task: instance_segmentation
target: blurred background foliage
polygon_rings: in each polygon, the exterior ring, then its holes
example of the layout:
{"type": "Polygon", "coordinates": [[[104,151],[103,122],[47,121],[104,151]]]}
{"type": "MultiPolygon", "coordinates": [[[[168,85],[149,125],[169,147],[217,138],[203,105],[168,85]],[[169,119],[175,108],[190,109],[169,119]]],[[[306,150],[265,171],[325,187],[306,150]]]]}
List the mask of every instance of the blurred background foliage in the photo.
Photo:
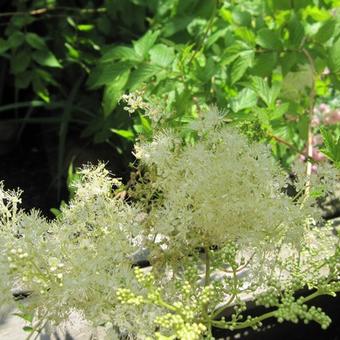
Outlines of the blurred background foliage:
{"type": "Polygon", "coordinates": [[[123,94],[139,91],[144,101],[163,112],[156,122],[161,127],[182,127],[202,114],[209,106],[214,105],[227,113],[227,121],[240,127],[250,138],[270,143],[275,157],[287,168],[298,157],[304,161],[312,156],[314,162],[322,161],[326,156],[336,164],[340,164],[340,98],[340,0],[124,0],[89,1],[85,0],[3,0],[0,4],[0,107],[3,140],[20,141],[21,134],[33,125],[38,126],[49,161],[58,189],[62,186],[70,162],[93,147],[98,158],[115,158],[114,171],[124,175],[131,159],[132,143],[138,133],[150,138],[154,129],[153,119],[142,108],[131,114],[124,109],[123,94]],[[104,145],[107,151],[102,155],[94,145],[104,145]],[[308,146],[313,146],[313,155],[308,153],[308,146]]]}

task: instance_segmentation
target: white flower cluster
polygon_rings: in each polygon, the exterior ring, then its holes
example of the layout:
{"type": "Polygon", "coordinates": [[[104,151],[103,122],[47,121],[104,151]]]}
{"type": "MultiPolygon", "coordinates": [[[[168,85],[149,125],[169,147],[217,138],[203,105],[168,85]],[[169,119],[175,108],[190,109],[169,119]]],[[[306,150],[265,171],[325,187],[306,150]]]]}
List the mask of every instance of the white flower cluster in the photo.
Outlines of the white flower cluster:
{"type": "Polygon", "coordinates": [[[61,208],[61,215],[53,221],[46,220],[37,211],[25,212],[18,207],[20,192],[7,192],[0,184],[0,274],[1,304],[11,303],[10,290],[15,284],[23,287],[31,294],[25,305],[25,313],[34,315],[35,320],[48,320],[58,324],[76,309],[95,325],[105,324],[111,335],[118,326],[120,332],[139,339],[199,339],[205,337],[212,339],[211,326],[230,329],[261,326],[262,317],[243,319],[245,308],[244,295],[256,299],[261,293],[258,303],[278,309],[267,314],[283,320],[314,320],[326,327],[330,320],[320,311],[302,307],[311,298],[305,297],[300,302],[282,297],[282,290],[288,296],[293,296],[295,291],[307,286],[316,289],[314,295],[333,294],[340,290],[339,286],[334,284],[339,278],[339,252],[338,240],[328,228],[318,231],[311,221],[311,204],[298,205],[296,201],[285,194],[286,177],[264,145],[252,144],[231,128],[222,126],[223,117],[213,110],[191,126],[193,139],[184,141],[175,131],[162,131],[149,142],[141,142],[136,147],[136,154],[140,159],[139,175],[129,184],[129,203],[119,198],[114,188],[122,189],[120,181],[111,177],[103,164],[83,167],[75,186],[75,198],[61,208]],[[152,270],[132,269],[134,256],[141,249],[147,251],[152,270]],[[235,309],[229,320],[217,318],[222,310],[234,303],[235,309]]]}
{"type": "MultiPolygon", "coordinates": [[[[217,128],[215,124],[204,126],[205,134],[193,145],[182,146],[179,137],[170,132],[164,132],[156,136],[152,142],[137,146],[137,154],[143,163],[150,168],[155,167],[156,171],[151,180],[152,190],[158,190],[159,204],[154,199],[152,211],[149,215],[151,236],[162,235],[162,246],[179,253],[190,252],[197,247],[223,246],[227,241],[236,241],[243,244],[256,244],[265,239],[278,240],[282,238],[299,243],[304,229],[304,222],[308,212],[295,204],[282,190],[285,184],[285,176],[280,168],[274,161],[268,149],[263,145],[251,144],[242,136],[229,127],[217,128]]],[[[220,121],[210,117],[209,121],[220,121]]]]}

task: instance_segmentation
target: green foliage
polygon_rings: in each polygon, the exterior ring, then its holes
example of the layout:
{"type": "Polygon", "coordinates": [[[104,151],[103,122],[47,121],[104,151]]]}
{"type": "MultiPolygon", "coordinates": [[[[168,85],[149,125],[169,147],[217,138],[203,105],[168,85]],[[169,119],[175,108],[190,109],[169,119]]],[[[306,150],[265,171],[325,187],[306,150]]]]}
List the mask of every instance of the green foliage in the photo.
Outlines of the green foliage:
{"type": "MultiPolygon", "coordinates": [[[[80,126],[84,136],[93,136],[95,142],[114,142],[119,150],[126,148],[133,139],[143,110],[132,116],[127,116],[122,109],[120,100],[123,94],[141,90],[144,101],[156,104],[164,113],[163,120],[164,126],[177,126],[198,116],[212,104],[227,110],[230,118],[237,125],[255,126],[258,121],[263,132],[262,139],[271,143],[274,154],[286,166],[295,160],[297,152],[304,152],[311,115],[310,106],[317,102],[329,102],[339,92],[339,50],[340,38],[339,5],[337,1],[301,1],[297,2],[266,0],[228,2],[219,0],[204,2],[198,0],[162,1],[100,1],[94,9],[90,1],[83,0],[75,6],[73,1],[67,3],[67,8],[61,0],[42,8],[37,4],[18,3],[10,16],[0,40],[0,60],[8,62],[12,76],[10,85],[18,94],[13,100],[21,101],[29,96],[31,101],[39,98],[47,103],[59,103],[67,100],[74,80],[81,79],[81,84],[69,109],[68,124],[80,126]],[[121,134],[116,131],[130,131],[121,134]]],[[[62,140],[58,148],[64,148],[62,140]]],[[[65,125],[63,114],[60,121],[65,125]]]]}

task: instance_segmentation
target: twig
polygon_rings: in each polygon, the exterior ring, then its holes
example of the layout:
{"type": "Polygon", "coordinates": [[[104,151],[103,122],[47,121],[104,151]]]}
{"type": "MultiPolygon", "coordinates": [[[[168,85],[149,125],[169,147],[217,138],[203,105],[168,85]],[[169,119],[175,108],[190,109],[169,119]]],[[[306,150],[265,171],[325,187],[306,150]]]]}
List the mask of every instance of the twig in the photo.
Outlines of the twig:
{"type": "MultiPolygon", "coordinates": [[[[290,148],[296,152],[301,155],[306,156],[303,152],[297,149],[294,145],[279,137],[271,134],[267,134],[268,137],[276,141],[281,144],[285,145],[290,148]]],[[[308,160],[311,162],[313,161],[312,156],[309,156],[308,154],[307,159],[308,160]]]]}
{"type": "Polygon", "coordinates": [[[0,17],[25,16],[23,15],[26,15],[37,16],[45,14],[49,12],[62,11],[79,12],[77,13],[82,14],[105,13],[108,10],[105,8],[99,8],[93,9],[85,8],[85,9],[70,7],[64,6],[60,6],[58,7],[51,7],[41,8],[29,11],[24,11],[8,12],[0,13],[0,17]]]}
{"type": "Polygon", "coordinates": [[[213,11],[208,23],[206,29],[198,47],[194,52],[188,62],[189,65],[200,50],[204,47],[204,43],[212,27],[213,22],[216,14],[217,4],[217,0],[213,1],[215,2],[213,11]]]}
{"type": "Polygon", "coordinates": [[[309,53],[306,48],[302,48],[302,52],[304,53],[307,58],[312,70],[312,83],[310,92],[309,96],[310,100],[310,105],[308,113],[309,117],[308,124],[307,147],[307,156],[308,156],[307,160],[306,175],[305,194],[305,198],[303,204],[305,200],[309,195],[311,187],[311,182],[312,164],[310,160],[313,155],[313,144],[312,146],[313,139],[313,135],[311,123],[315,102],[315,83],[316,71],[314,61],[309,53]]]}

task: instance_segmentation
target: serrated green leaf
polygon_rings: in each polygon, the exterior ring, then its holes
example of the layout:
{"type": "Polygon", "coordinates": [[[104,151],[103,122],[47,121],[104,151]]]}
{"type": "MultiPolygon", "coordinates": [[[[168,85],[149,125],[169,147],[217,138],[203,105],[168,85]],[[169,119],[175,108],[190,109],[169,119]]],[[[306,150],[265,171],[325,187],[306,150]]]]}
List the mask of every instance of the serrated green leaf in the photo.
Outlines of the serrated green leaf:
{"type": "Polygon", "coordinates": [[[262,28],[257,32],[256,41],[257,44],[264,48],[277,50],[281,48],[281,42],[278,33],[267,28],[262,28]]]}
{"type": "Polygon", "coordinates": [[[47,48],[45,42],[41,37],[34,33],[30,32],[25,35],[25,39],[28,44],[35,49],[39,50],[43,50],[47,48]]]}
{"type": "Polygon", "coordinates": [[[129,80],[126,87],[131,91],[133,91],[137,89],[142,83],[154,76],[163,69],[159,66],[157,65],[147,64],[143,64],[133,71],[132,72],[129,80]]]}
{"type": "Polygon", "coordinates": [[[101,63],[92,70],[87,81],[87,86],[91,89],[95,89],[101,87],[101,86],[110,84],[112,81],[122,73],[123,73],[131,67],[123,62],[111,63],[101,63]]]}
{"type": "Polygon", "coordinates": [[[116,106],[124,91],[125,85],[126,85],[129,78],[130,72],[129,68],[123,72],[117,77],[109,84],[105,87],[102,105],[103,107],[104,116],[108,116],[113,110],[116,106]]]}
{"type": "Polygon", "coordinates": [[[303,14],[304,18],[312,17],[315,21],[320,22],[325,21],[331,18],[331,12],[325,8],[323,8],[315,6],[308,6],[305,10],[304,8],[303,14]]]}
{"type": "Polygon", "coordinates": [[[298,53],[294,51],[287,51],[289,52],[285,52],[283,56],[281,57],[280,61],[282,72],[284,76],[297,64],[298,60],[298,53]]]}
{"type": "Polygon", "coordinates": [[[177,33],[186,29],[189,24],[194,18],[190,16],[186,16],[182,17],[176,17],[166,22],[166,23],[162,28],[162,36],[168,38],[177,33]]]}
{"type": "Polygon", "coordinates": [[[253,57],[253,53],[243,53],[245,54],[239,56],[233,63],[231,66],[230,76],[231,78],[231,84],[233,84],[237,82],[237,81],[241,79],[247,70],[251,65],[253,57]]]}
{"type": "Polygon", "coordinates": [[[151,48],[155,43],[159,35],[159,31],[151,32],[153,31],[148,31],[143,37],[138,40],[133,42],[133,46],[135,51],[138,56],[144,59],[146,58],[148,53],[151,48]]]}
{"type": "Polygon", "coordinates": [[[100,62],[104,63],[113,61],[117,60],[126,61],[130,61],[137,62],[142,60],[142,58],[136,54],[135,50],[133,48],[125,46],[116,46],[114,47],[106,50],[100,60],[100,62]]]}
{"type": "Polygon", "coordinates": [[[316,41],[320,43],[324,43],[328,41],[332,36],[335,30],[336,25],[336,21],[332,18],[324,22],[317,32],[314,37],[316,41]]]}
{"type": "Polygon", "coordinates": [[[304,27],[298,18],[297,15],[294,14],[288,23],[287,27],[289,32],[289,39],[290,45],[295,47],[299,47],[305,34],[304,29],[304,27]]]}
{"type": "Polygon", "coordinates": [[[151,63],[157,65],[164,67],[166,67],[171,64],[175,57],[174,50],[172,47],[169,47],[163,44],[158,44],[154,46],[153,46],[151,50],[149,51],[151,63]]]}
{"type": "Polygon", "coordinates": [[[281,105],[273,107],[272,111],[270,113],[270,119],[272,120],[279,119],[288,111],[289,107],[289,103],[282,103],[281,105]]]}
{"type": "Polygon", "coordinates": [[[232,18],[234,23],[241,26],[249,26],[251,23],[251,17],[250,13],[247,12],[239,9],[240,8],[235,8],[232,12],[232,18]]]}
{"type": "Polygon", "coordinates": [[[336,165],[340,164],[340,136],[333,136],[331,132],[324,128],[320,129],[323,139],[324,143],[324,147],[319,150],[324,153],[329,159],[333,161],[336,165]]]}
{"type": "Polygon", "coordinates": [[[263,78],[257,77],[252,77],[252,80],[251,87],[264,102],[267,106],[268,107],[270,107],[274,105],[277,98],[280,92],[280,88],[279,84],[275,84],[270,88],[267,82],[263,78]]]}
{"type": "Polygon", "coordinates": [[[235,35],[247,43],[251,46],[255,45],[256,39],[255,34],[251,30],[246,27],[242,26],[235,29],[235,35]]]}
{"type": "Polygon", "coordinates": [[[269,76],[273,71],[275,68],[277,64],[277,53],[275,52],[264,52],[266,53],[261,53],[254,57],[254,66],[252,67],[251,74],[258,76],[263,77],[269,76]]]}
{"type": "Polygon", "coordinates": [[[238,112],[244,109],[252,107],[256,105],[257,101],[257,97],[256,93],[252,90],[247,88],[244,88],[243,90],[239,92],[239,93],[231,102],[231,107],[233,112],[238,112]]]}
{"type": "Polygon", "coordinates": [[[140,124],[134,124],[133,128],[138,134],[142,134],[147,137],[151,137],[152,135],[153,130],[151,125],[148,119],[141,114],[139,114],[140,124]]]}
{"type": "Polygon", "coordinates": [[[313,74],[313,70],[309,64],[301,65],[298,70],[294,72],[290,72],[285,76],[283,80],[282,91],[282,95],[286,98],[294,101],[299,99],[301,95],[306,95],[306,88],[311,88],[313,85],[314,78],[313,74]]]}
{"type": "Polygon", "coordinates": [[[36,51],[32,54],[33,59],[39,64],[45,66],[59,68],[63,67],[61,65],[55,56],[51,51],[44,49],[46,50],[42,50],[36,51]]]}
{"type": "Polygon", "coordinates": [[[223,28],[225,29],[221,29],[210,35],[207,39],[205,44],[206,48],[208,48],[221,38],[226,36],[227,32],[228,32],[228,28],[223,28]]]}
{"type": "Polygon", "coordinates": [[[329,50],[329,61],[330,67],[333,72],[339,76],[340,74],[340,37],[339,37],[332,46],[329,50]]]}

